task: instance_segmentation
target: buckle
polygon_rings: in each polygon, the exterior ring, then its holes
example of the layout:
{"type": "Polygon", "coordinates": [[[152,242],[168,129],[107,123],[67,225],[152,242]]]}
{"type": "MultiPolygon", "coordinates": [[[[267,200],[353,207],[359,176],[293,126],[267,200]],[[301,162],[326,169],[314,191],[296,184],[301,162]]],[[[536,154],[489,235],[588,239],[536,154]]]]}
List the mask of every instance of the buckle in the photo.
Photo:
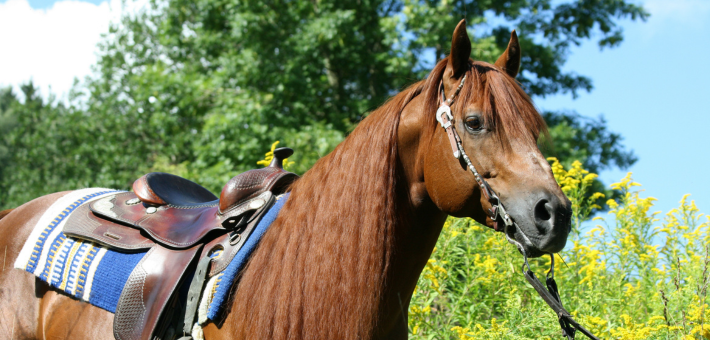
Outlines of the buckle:
{"type": "Polygon", "coordinates": [[[440,123],[443,128],[448,129],[452,124],[453,118],[450,107],[446,105],[441,105],[438,109],[436,113],[436,120],[440,123]],[[443,116],[445,113],[448,120],[449,121],[445,122],[444,121],[443,116]]]}
{"type": "Polygon", "coordinates": [[[498,215],[502,220],[506,227],[507,226],[511,226],[513,223],[503,205],[499,203],[497,207],[498,207],[497,211],[498,215]]]}

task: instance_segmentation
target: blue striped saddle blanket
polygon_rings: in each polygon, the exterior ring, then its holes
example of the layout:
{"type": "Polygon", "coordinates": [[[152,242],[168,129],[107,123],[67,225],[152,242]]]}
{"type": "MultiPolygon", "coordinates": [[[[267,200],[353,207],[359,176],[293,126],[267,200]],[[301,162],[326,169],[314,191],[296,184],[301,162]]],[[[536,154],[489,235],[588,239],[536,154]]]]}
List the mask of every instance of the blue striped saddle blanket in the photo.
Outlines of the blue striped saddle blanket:
{"type": "MultiPolygon", "coordinates": [[[[70,214],[80,206],[119,191],[100,188],[90,188],[71,192],[60,198],[42,215],[16,260],[14,267],[31,273],[41,280],[71,296],[111,312],[115,313],[121,292],[130,274],[147,252],[123,253],[89,241],[68,237],[62,231],[70,214]]],[[[288,195],[282,196],[264,216],[248,239],[227,267],[208,281],[198,309],[198,322],[203,325],[208,319],[217,320],[230,291],[234,279],[246,262],[270,224],[275,220],[288,195]]]]}

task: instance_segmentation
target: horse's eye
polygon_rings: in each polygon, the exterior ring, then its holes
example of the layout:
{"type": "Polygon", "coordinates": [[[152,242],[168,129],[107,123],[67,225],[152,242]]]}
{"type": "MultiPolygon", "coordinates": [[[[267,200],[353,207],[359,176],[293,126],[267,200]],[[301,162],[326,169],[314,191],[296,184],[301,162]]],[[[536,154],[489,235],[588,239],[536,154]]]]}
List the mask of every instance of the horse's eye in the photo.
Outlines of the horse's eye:
{"type": "Polygon", "coordinates": [[[467,117],[465,121],[466,127],[474,131],[480,131],[483,127],[483,120],[478,116],[470,116],[472,117],[467,117]]]}

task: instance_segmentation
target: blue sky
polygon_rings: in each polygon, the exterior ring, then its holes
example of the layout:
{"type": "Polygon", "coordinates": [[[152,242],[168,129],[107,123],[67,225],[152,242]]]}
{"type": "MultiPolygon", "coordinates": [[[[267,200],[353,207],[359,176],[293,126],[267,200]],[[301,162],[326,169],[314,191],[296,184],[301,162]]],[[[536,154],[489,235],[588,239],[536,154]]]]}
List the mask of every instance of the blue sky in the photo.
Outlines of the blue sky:
{"type": "MultiPolygon", "coordinates": [[[[705,176],[709,165],[710,133],[710,87],[707,83],[710,78],[710,39],[705,32],[710,32],[710,0],[639,0],[652,14],[647,22],[619,21],[625,30],[625,40],[619,47],[600,51],[595,42],[589,42],[573,48],[564,69],[588,76],[593,80],[595,89],[590,93],[581,93],[576,100],[569,95],[560,95],[536,100],[537,107],[544,110],[570,109],[591,117],[604,115],[611,130],[622,134],[625,138],[624,144],[635,152],[640,159],[631,169],[634,179],[642,184],[646,195],[658,198],[657,209],[666,212],[675,206],[684,194],[691,193],[701,211],[710,212],[710,183],[705,176]]],[[[82,78],[89,73],[94,59],[95,45],[108,27],[109,20],[117,18],[121,10],[121,0],[105,1],[0,0],[0,45],[9,50],[22,50],[26,53],[0,53],[0,85],[16,85],[31,78],[45,91],[50,85],[54,93],[65,96],[75,77],[82,78]]],[[[602,181],[609,184],[622,178],[626,172],[613,170],[601,174],[602,181]]]]}
{"type": "MultiPolygon", "coordinates": [[[[54,3],[59,2],[56,0],[30,0],[28,1],[31,7],[35,9],[47,9],[51,8],[54,4],[54,3]]],[[[81,0],[82,2],[86,2],[98,5],[102,2],[105,2],[105,0],[101,1],[102,0],[81,0]]]]}
{"type": "MultiPolygon", "coordinates": [[[[600,51],[596,43],[586,43],[573,49],[564,69],[592,77],[595,89],[590,93],[581,93],[577,99],[564,95],[535,100],[540,109],[573,109],[583,115],[595,117],[603,113],[611,130],[621,133],[625,138],[624,144],[637,154],[639,161],[629,169],[633,174],[634,180],[642,184],[646,195],[657,198],[656,207],[665,213],[676,206],[684,194],[690,193],[701,212],[710,212],[710,181],[706,178],[710,164],[710,62],[710,36],[710,1],[663,0],[659,1],[645,1],[645,5],[652,15],[647,22],[621,21],[625,35],[624,42],[617,48],[600,51]]],[[[608,184],[620,180],[627,171],[607,171],[601,174],[601,179],[608,184]]]]}

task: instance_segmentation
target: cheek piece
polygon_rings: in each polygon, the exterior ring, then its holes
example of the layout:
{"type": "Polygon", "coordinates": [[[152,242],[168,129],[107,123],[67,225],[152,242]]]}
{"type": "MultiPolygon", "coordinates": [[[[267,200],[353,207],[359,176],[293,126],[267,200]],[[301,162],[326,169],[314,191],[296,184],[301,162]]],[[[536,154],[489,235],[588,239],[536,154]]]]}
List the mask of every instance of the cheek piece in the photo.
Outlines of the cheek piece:
{"type": "MultiPolygon", "coordinates": [[[[441,102],[436,114],[436,119],[446,131],[453,153],[454,158],[458,159],[462,158],[472,173],[481,190],[482,194],[491,205],[491,208],[486,211],[487,215],[493,220],[493,228],[497,231],[503,232],[509,227],[513,226],[514,223],[497,195],[491,188],[478,172],[463,148],[461,140],[453,124],[454,120],[451,110],[451,106],[463,86],[467,76],[465,74],[459,85],[449,99],[445,99],[443,83],[440,82],[441,102]]],[[[525,251],[521,244],[509,237],[509,241],[517,246],[524,255],[525,251]]],[[[528,243],[527,236],[521,233],[528,243]]]]}
{"type": "Polygon", "coordinates": [[[554,255],[550,253],[551,261],[551,267],[546,276],[546,286],[540,282],[530,268],[524,246],[512,236],[517,229],[525,243],[531,245],[529,239],[511,218],[497,195],[485,180],[481,177],[463,148],[461,140],[453,124],[454,118],[452,114],[451,107],[462,88],[466,79],[466,75],[464,75],[459,85],[450,98],[446,99],[443,82],[439,85],[441,96],[440,105],[436,113],[436,119],[445,130],[455,159],[463,159],[468,168],[473,174],[482,194],[491,205],[491,208],[486,210],[486,214],[493,220],[493,229],[504,233],[508,241],[517,247],[524,257],[523,272],[526,279],[538,293],[541,297],[556,313],[563,335],[568,339],[574,339],[577,329],[592,340],[600,340],[576,322],[568,311],[563,307],[554,277],[554,255]]]}

